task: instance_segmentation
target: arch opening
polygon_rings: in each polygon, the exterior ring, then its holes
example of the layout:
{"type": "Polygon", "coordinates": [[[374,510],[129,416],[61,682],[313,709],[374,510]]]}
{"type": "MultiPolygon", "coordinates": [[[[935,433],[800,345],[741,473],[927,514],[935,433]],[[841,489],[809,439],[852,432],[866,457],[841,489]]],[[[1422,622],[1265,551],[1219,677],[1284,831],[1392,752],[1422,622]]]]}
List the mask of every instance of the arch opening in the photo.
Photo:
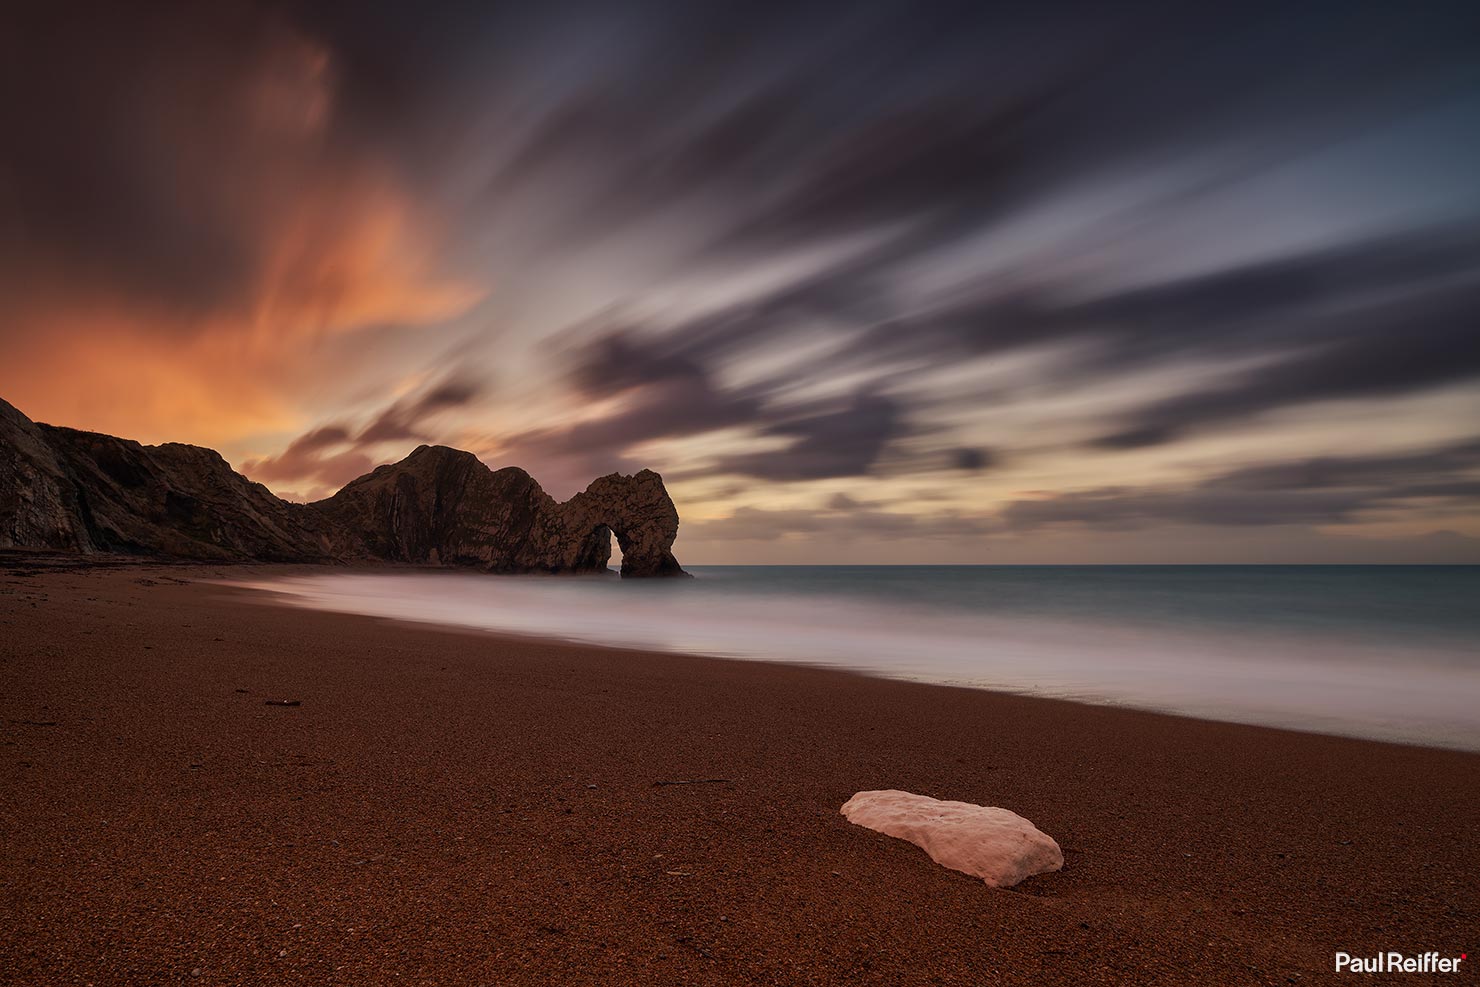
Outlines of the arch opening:
{"type": "Polygon", "coordinates": [[[581,546],[576,561],[575,570],[579,572],[589,572],[620,571],[624,554],[623,547],[624,538],[607,524],[598,524],[593,527],[581,546]]]}

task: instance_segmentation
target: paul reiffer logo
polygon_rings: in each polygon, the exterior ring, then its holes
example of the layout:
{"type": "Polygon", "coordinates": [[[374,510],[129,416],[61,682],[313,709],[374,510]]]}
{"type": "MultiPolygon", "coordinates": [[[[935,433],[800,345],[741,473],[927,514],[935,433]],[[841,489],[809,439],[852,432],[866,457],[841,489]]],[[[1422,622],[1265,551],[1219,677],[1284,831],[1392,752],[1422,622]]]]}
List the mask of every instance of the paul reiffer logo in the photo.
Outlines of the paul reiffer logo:
{"type": "Polygon", "coordinates": [[[1455,973],[1459,971],[1462,962],[1468,958],[1464,952],[1457,957],[1442,957],[1436,950],[1413,956],[1394,951],[1390,951],[1367,957],[1354,956],[1339,950],[1335,955],[1335,968],[1337,973],[1455,973]]]}

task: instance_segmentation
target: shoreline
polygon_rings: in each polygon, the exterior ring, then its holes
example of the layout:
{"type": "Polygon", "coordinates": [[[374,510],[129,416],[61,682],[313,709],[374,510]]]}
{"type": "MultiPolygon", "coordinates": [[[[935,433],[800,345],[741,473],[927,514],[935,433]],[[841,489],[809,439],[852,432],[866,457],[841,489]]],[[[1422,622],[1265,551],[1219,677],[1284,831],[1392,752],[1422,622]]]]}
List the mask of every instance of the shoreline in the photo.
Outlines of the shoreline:
{"type": "MultiPolygon", "coordinates": [[[[442,597],[402,599],[385,593],[362,595],[286,588],[280,584],[285,577],[447,578],[471,587],[482,578],[477,574],[439,567],[409,567],[397,570],[381,566],[324,571],[306,569],[224,581],[225,585],[272,597],[272,604],[311,611],[358,615],[411,625],[490,635],[496,638],[707,658],[828,669],[892,681],[974,690],[1182,717],[1203,721],[1250,726],[1435,749],[1480,753],[1480,727],[1450,719],[1423,723],[1396,717],[1386,720],[1359,720],[1351,711],[1310,713],[1309,708],[1255,707],[1186,691],[1180,698],[1162,697],[1087,683],[1023,684],[972,677],[955,670],[938,672],[874,666],[862,661],[783,652],[775,639],[768,648],[741,647],[730,651],[668,646],[649,641],[613,638],[610,626],[603,626],[600,640],[589,630],[562,635],[543,629],[515,629],[469,618],[467,609],[427,611],[423,604],[442,604],[442,597]]],[[[1181,648],[1198,648],[1203,642],[1185,630],[1164,635],[1153,643],[1164,653],[1179,654],[1181,648]]],[[[1480,677],[1468,683],[1446,682],[1450,695],[1480,686],[1480,677]]],[[[1338,681],[1364,668],[1333,668],[1338,681]]],[[[1290,684],[1288,679],[1268,686],[1275,691],[1290,684]]],[[[591,576],[566,576],[559,580],[590,580],[591,576]]],[[[676,610],[671,615],[681,619],[689,615],[676,610]]],[[[593,601],[571,600],[573,607],[593,601]]],[[[1427,672],[1417,668],[1410,676],[1427,672]]],[[[1145,635],[1145,626],[1134,632],[1145,635]]]]}
{"type": "MultiPolygon", "coordinates": [[[[5,711],[0,864],[0,965],[25,982],[350,982],[712,982],[1289,983],[1329,978],[1334,953],[1462,951],[1476,924],[1479,755],[809,667],[601,647],[281,607],[205,582],[236,567],[135,564],[0,575],[0,653],[5,711]],[[1068,866],[1003,892],[936,866],[917,847],[848,825],[837,810],[856,790],[892,788],[1012,808],[1061,842],[1068,866]],[[695,777],[727,779],[714,785],[658,786],[695,777]],[[267,707],[267,699],[299,699],[300,708],[267,707]]],[[[254,566],[254,574],[322,569],[254,566]]]]}
{"type": "MultiPolygon", "coordinates": [[[[356,613],[267,598],[290,595],[267,587],[225,580],[210,583],[228,593],[240,593],[255,605],[347,617],[400,628],[483,639],[504,645],[602,652],[614,657],[662,655],[673,659],[807,670],[916,687],[987,694],[992,696],[1117,711],[1202,723],[1295,735],[1319,737],[1426,750],[1480,754],[1464,747],[1362,737],[1354,735],[1203,716],[1106,699],[1094,699],[890,674],[863,669],[785,659],[762,659],[716,654],[596,643],[551,635],[480,628],[435,620],[356,613]]],[[[446,570],[427,569],[428,574],[446,570]]]]}

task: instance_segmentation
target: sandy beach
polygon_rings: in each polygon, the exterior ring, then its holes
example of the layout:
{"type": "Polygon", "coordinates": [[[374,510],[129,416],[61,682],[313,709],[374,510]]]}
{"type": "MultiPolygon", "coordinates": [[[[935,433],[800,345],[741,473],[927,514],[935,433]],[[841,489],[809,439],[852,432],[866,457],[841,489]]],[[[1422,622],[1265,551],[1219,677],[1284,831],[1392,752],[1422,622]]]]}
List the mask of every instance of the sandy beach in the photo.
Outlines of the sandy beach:
{"type": "MultiPolygon", "coordinates": [[[[76,568],[5,555],[0,568],[0,981],[19,984],[491,983],[1272,984],[1336,982],[1334,952],[1474,953],[1480,897],[1480,756],[864,677],[836,671],[537,642],[284,608],[266,596],[216,584],[243,571],[199,565],[76,568]],[[1066,869],[1002,891],[937,866],[917,847],[850,825],[837,810],[855,792],[882,787],[1011,808],[1064,846],[1066,869]]],[[[1403,984],[1465,982],[1460,975],[1404,976],[1403,984]]],[[[253,580],[293,570],[252,567],[253,580]]]]}

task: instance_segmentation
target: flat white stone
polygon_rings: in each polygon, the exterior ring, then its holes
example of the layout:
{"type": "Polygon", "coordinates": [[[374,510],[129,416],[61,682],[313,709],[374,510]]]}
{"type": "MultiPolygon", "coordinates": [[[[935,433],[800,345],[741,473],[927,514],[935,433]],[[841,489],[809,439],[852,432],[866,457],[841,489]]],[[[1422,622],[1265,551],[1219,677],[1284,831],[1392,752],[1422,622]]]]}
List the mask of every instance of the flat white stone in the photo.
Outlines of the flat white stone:
{"type": "Polygon", "coordinates": [[[980,878],[991,887],[1010,887],[1033,875],[1060,870],[1064,862],[1060,846],[1028,820],[1004,808],[982,806],[956,801],[944,801],[896,790],[858,792],[840,810],[850,822],[890,836],[907,840],[923,848],[937,864],[980,878]]]}

